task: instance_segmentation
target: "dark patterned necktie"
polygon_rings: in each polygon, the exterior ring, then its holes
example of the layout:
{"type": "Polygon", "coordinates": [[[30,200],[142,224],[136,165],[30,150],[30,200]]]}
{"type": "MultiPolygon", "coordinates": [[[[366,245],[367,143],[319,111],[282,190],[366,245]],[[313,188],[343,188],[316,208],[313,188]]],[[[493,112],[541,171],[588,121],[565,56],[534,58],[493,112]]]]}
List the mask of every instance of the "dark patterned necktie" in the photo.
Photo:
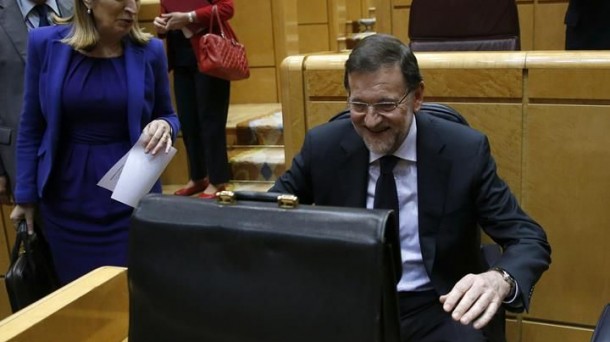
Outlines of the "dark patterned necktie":
{"type": "Polygon", "coordinates": [[[48,9],[46,4],[39,4],[34,7],[34,8],[37,12],[39,16],[39,23],[38,27],[42,27],[51,25],[48,19],[48,9]]]}
{"type": "Polygon", "coordinates": [[[380,159],[380,175],[376,183],[374,202],[374,208],[383,209],[393,209],[396,216],[396,221],[398,225],[399,219],[398,198],[396,185],[394,177],[393,170],[399,159],[398,157],[391,155],[386,155],[380,159]]]}

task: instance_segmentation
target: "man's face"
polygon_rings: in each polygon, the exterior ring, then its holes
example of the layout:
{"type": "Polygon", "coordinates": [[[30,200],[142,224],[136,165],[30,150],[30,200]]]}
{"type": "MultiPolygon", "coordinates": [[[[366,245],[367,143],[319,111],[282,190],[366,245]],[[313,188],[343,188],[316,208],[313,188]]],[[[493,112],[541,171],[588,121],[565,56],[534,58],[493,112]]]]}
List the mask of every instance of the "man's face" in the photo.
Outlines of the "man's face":
{"type": "Polygon", "coordinates": [[[414,112],[418,110],[423,100],[423,83],[404,97],[408,90],[406,83],[403,78],[399,65],[395,64],[391,66],[384,66],[373,72],[353,72],[348,75],[348,81],[350,88],[350,95],[348,101],[366,103],[371,105],[381,103],[396,103],[402,100],[395,109],[390,111],[384,110],[385,106],[378,106],[380,110],[376,110],[373,106],[369,106],[362,112],[355,110],[355,106],[350,106],[351,111],[350,116],[357,133],[362,137],[368,149],[375,153],[384,155],[393,153],[402,143],[406,137],[413,118],[414,112]]]}

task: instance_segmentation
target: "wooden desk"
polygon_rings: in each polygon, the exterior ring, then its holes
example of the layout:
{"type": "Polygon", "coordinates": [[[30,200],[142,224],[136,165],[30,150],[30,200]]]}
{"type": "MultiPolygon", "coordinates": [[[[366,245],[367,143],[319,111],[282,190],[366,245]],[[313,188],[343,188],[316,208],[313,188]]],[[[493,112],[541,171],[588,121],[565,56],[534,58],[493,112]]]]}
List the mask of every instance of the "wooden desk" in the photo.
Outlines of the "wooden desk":
{"type": "Polygon", "coordinates": [[[6,318],[0,322],[0,341],[40,342],[45,341],[81,342],[90,341],[110,342],[115,341],[126,341],[128,334],[128,296],[127,273],[125,268],[117,267],[102,267],[65,286],[37,302],[6,318]]]}

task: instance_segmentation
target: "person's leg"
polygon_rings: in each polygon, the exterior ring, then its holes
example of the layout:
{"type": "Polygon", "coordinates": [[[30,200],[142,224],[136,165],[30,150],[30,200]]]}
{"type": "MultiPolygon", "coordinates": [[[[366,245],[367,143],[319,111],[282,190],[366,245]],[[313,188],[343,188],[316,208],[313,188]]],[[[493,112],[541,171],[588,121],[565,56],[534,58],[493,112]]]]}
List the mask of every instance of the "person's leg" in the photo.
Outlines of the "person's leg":
{"type": "Polygon", "coordinates": [[[174,91],[178,115],[180,120],[182,135],[187,154],[190,180],[186,187],[192,187],[198,184],[203,185],[207,172],[204,158],[202,134],[201,129],[202,124],[199,117],[198,110],[198,97],[196,80],[198,72],[196,68],[192,67],[181,67],[174,70],[174,91]]]}
{"type": "Polygon", "coordinates": [[[229,166],[227,154],[226,127],[228,112],[230,92],[230,82],[203,74],[199,74],[197,81],[197,93],[202,95],[198,97],[198,110],[202,133],[205,162],[210,183],[210,187],[203,192],[212,194],[216,192],[218,186],[222,185],[228,182],[230,178],[229,166]]]}
{"type": "Polygon", "coordinates": [[[476,330],[470,325],[467,326],[453,320],[450,315],[443,310],[437,294],[433,291],[419,292],[399,292],[400,319],[401,327],[401,342],[411,341],[424,342],[453,342],[451,341],[468,342],[489,341],[498,342],[505,341],[504,332],[496,330],[497,324],[494,317],[494,323],[488,327],[492,330],[487,327],[481,330],[476,330]]]}

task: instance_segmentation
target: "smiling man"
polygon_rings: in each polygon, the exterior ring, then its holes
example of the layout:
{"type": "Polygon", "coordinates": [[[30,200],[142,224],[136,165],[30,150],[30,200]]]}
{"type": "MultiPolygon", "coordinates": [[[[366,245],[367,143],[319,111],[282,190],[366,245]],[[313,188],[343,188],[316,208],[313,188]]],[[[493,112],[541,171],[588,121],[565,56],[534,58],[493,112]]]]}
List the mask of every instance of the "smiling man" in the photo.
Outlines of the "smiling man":
{"type": "Polygon", "coordinates": [[[294,158],[291,168],[279,178],[270,191],[296,194],[302,203],[338,206],[395,209],[399,218],[402,270],[397,286],[399,300],[402,341],[504,341],[502,305],[508,310],[521,311],[528,308],[534,285],[550,264],[550,248],[543,229],[522,211],[507,185],[498,177],[487,138],[481,133],[467,126],[436,117],[420,110],[424,96],[424,85],[415,56],[408,47],[392,36],[374,35],[363,39],[351,53],[346,63],[345,80],[351,120],[335,120],[309,131],[299,154],[294,158]],[[487,267],[480,253],[480,227],[502,247],[504,253],[491,269],[487,267]],[[389,181],[393,190],[380,195],[379,189],[389,181]]]}

